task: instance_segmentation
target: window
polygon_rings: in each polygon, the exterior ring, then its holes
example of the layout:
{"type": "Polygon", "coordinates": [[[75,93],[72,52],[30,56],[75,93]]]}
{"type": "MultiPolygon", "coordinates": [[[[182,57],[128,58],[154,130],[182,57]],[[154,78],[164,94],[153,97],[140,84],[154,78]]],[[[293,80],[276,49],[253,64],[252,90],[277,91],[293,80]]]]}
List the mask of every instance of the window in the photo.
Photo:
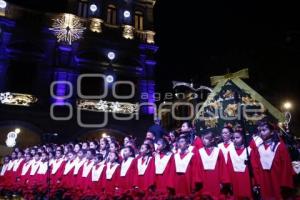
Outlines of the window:
{"type": "Polygon", "coordinates": [[[110,4],[109,6],[108,4],[107,11],[107,18],[106,22],[109,24],[113,24],[114,26],[116,23],[116,8],[115,6],[110,4]]]}
{"type": "Polygon", "coordinates": [[[78,16],[83,17],[87,17],[88,11],[88,2],[83,0],[80,0],[78,4],[78,16]]]}
{"type": "Polygon", "coordinates": [[[134,24],[135,24],[134,26],[136,30],[143,30],[143,13],[139,11],[136,11],[135,13],[134,24]]]}

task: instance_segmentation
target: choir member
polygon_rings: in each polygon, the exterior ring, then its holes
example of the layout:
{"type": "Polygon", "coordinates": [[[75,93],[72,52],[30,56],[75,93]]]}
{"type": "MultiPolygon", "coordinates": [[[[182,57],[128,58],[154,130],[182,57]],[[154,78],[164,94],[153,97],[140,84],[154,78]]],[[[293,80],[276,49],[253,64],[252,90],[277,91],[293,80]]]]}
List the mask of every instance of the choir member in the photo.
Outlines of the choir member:
{"type": "Polygon", "coordinates": [[[155,166],[154,159],[152,155],[152,148],[147,144],[142,144],[140,150],[140,155],[137,159],[137,173],[136,184],[137,188],[147,193],[149,189],[150,189],[154,186],[155,182],[155,166]]]}
{"type": "Polygon", "coordinates": [[[118,192],[120,192],[116,190],[119,190],[119,177],[120,171],[119,156],[117,152],[110,152],[108,156],[108,160],[105,169],[105,193],[109,196],[113,196],[118,192]]]}
{"type": "Polygon", "coordinates": [[[7,170],[10,160],[10,156],[5,156],[4,158],[4,162],[1,169],[0,176],[0,191],[5,189],[7,188],[6,183],[7,185],[7,180],[6,176],[7,170]]]}
{"type": "Polygon", "coordinates": [[[94,149],[95,151],[98,147],[98,143],[95,141],[91,141],[89,144],[89,149],[94,149]]]}
{"type": "Polygon", "coordinates": [[[196,154],[188,150],[189,144],[189,138],[185,137],[180,137],[178,140],[178,149],[181,150],[174,154],[175,166],[175,171],[173,175],[174,181],[173,180],[174,186],[174,188],[177,196],[186,196],[190,195],[195,188],[198,188],[199,183],[203,182],[201,176],[202,178],[201,172],[203,171],[203,167],[201,163],[199,161],[199,156],[195,155],[196,154]]]}
{"type": "Polygon", "coordinates": [[[161,138],[157,141],[157,152],[155,156],[155,183],[157,192],[161,194],[166,195],[169,193],[169,188],[174,188],[173,183],[173,175],[172,171],[175,171],[175,163],[174,158],[170,150],[169,142],[165,139],[161,138]]]}
{"type": "Polygon", "coordinates": [[[77,154],[78,153],[81,148],[82,150],[82,145],[78,143],[74,145],[74,147],[73,151],[77,154]]]}
{"type": "Polygon", "coordinates": [[[219,143],[218,146],[218,147],[222,152],[225,159],[226,164],[227,163],[228,151],[233,148],[234,148],[234,146],[231,139],[232,137],[233,130],[231,125],[229,124],[227,124],[222,130],[221,134],[222,140],[224,142],[219,143]]]}
{"type": "Polygon", "coordinates": [[[128,193],[129,190],[132,189],[135,183],[135,179],[137,172],[137,165],[135,157],[135,150],[130,146],[126,146],[123,150],[123,159],[121,163],[120,172],[119,185],[121,193],[128,193]]]}
{"type": "Polygon", "coordinates": [[[253,189],[258,186],[259,175],[258,162],[258,156],[257,151],[251,149],[250,147],[246,148],[245,145],[245,141],[244,136],[242,132],[237,130],[233,134],[233,138],[234,148],[230,149],[228,153],[228,168],[231,182],[233,190],[233,195],[234,199],[238,200],[249,199],[253,199],[252,192],[253,189]],[[248,160],[248,156],[250,157],[250,161],[252,172],[255,177],[250,177],[249,166],[247,164],[248,160]],[[247,152],[245,152],[248,151],[248,155],[247,152]]]}
{"type": "Polygon", "coordinates": [[[184,136],[189,138],[189,142],[191,146],[190,149],[191,151],[192,149],[192,147],[196,149],[193,151],[196,151],[203,147],[203,145],[200,137],[195,135],[195,131],[193,130],[193,126],[191,122],[189,121],[185,121],[187,122],[183,122],[181,128],[180,127],[181,134],[182,134],[186,135],[184,136]]]}
{"type": "Polygon", "coordinates": [[[48,186],[48,179],[50,175],[48,172],[49,169],[50,171],[50,167],[48,158],[48,154],[47,152],[43,152],[42,154],[41,152],[41,158],[38,170],[37,171],[35,178],[36,180],[37,191],[39,192],[39,196],[41,197],[46,196],[48,186]]]}
{"type": "Polygon", "coordinates": [[[13,174],[13,169],[14,165],[17,160],[17,153],[13,151],[11,154],[11,159],[8,164],[8,168],[7,166],[5,177],[6,181],[6,189],[9,190],[13,190],[14,185],[15,181],[14,172],[13,174]]]}
{"type": "Polygon", "coordinates": [[[74,195],[75,195],[73,188],[74,184],[74,173],[76,166],[77,162],[76,157],[76,153],[72,150],[67,153],[67,159],[68,159],[65,165],[64,164],[64,169],[61,182],[61,186],[65,191],[64,197],[71,197],[74,195]]]}
{"type": "Polygon", "coordinates": [[[105,138],[101,138],[100,141],[100,149],[99,153],[102,154],[103,158],[106,159],[108,155],[109,151],[109,144],[107,139],[105,138]]]}
{"type": "Polygon", "coordinates": [[[204,147],[199,150],[200,159],[203,166],[202,178],[203,182],[203,187],[201,191],[203,197],[208,197],[212,199],[219,199],[223,196],[221,192],[222,187],[229,184],[229,177],[225,161],[223,154],[218,147],[215,147],[215,137],[213,131],[207,131],[202,134],[202,139],[204,147]]]}
{"type": "Polygon", "coordinates": [[[270,123],[262,120],[259,124],[260,135],[263,141],[263,142],[258,148],[260,162],[259,166],[261,170],[260,175],[260,183],[262,199],[288,199],[282,196],[290,193],[280,191],[287,191],[293,188],[293,171],[290,156],[288,152],[287,148],[284,143],[280,141],[278,134],[276,131],[274,126],[270,123]]]}
{"type": "Polygon", "coordinates": [[[57,148],[56,152],[55,153],[55,158],[51,165],[50,164],[51,169],[50,174],[50,184],[51,196],[53,197],[56,193],[56,192],[62,188],[61,183],[66,162],[63,156],[63,153],[61,148],[57,148]]]}
{"type": "Polygon", "coordinates": [[[95,165],[92,167],[91,178],[86,182],[87,186],[86,188],[86,192],[90,198],[94,199],[100,198],[103,194],[104,187],[105,173],[104,169],[105,165],[105,161],[102,154],[97,154],[94,159],[94,161],[95,165]]]}
{"type": "Polygon", "coordinates": [[[25,162],[22,168],[20,177],[21,178],[17,179],[17,182],[16,187],[19,188],[19,191],[25,190],[27,183],[29,179],[31,169],[32,161],[33,163],[32,158],[31,152],[30,154],[29,151],[26,153],[25,154],[25,162]]]}

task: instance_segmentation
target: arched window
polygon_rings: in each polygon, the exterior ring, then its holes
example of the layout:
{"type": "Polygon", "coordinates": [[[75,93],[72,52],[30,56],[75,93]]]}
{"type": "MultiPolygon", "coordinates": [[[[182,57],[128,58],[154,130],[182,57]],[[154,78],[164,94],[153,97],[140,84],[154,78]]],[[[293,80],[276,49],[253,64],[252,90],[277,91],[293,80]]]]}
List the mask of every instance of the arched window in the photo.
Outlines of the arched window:
{"type": "Polygon", "coordinates": [[[109,6],[108,4],[107,11],[107,18],[106,22],[109,24],[113,24],[114,26],[117,22],[116,15],[116,6],[115,6],[111,4],[109,6]]]}
{"type": "Polygon", "coordinates": [[[134,26],[136,30],[143,30],[143,13],[139,11],[137,11],[135,12],[134,23],[135,25],[134,26]]]}

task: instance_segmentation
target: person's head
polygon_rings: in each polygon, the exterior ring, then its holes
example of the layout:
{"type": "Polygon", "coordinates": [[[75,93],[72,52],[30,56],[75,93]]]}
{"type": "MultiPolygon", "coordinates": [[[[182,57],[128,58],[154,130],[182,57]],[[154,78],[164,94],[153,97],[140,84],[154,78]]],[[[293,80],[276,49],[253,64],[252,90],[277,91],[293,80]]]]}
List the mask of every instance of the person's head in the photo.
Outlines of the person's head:
{"type": "Polygon", "coordinates": [[[159,152],[163,152],[165,153],[170,151],[170,146],[167,140],[163,138],[159,138],[161,139],[158,139],[157,144],[157,151],[159,152]]]}
{"type": "Polygon", "coordinates": [[[60,149],[56,150],[55,155],[56,159],[58,159],[62,158],[63,154],[62,150],[58,150],[60,149]]]}
{"type": "Polygon", "coordinates": [[[192,130],[192,126],[191,122],[187,121],[185,122],[183,122],[181,128],[181,132],[190,132],[192,130]]]}
{"type": "Polygon", "coordinates": [[[87,142],[83,142],[82,145],[82,149],[84,149],[84,150],[88,149],[89,146],[87,142]]]}
{"type": "Polygon", "coordinates": [[[82,145],[78,143],[74,145],[74,152],[77,153],[78,153],[81,148],[82,150],[82,145]]]}
{"type": "Polygon", "coordinates": [[[189,144],[189,140],[186,136],[182,136],[178,138],[178,142],[176,143],[178,143],[178,147],[181,151],[182,152],[183,152],[188,148],[189,144]]]}
{"type": "Polygon", "coordinates": [[[151,150],[152,152],[151,146],[148,144],[144,144],[146,143],[142,144],[140,148],[140,152],[141,156],[144,156],[151,155],[151,150]]]}
{"type": "Polygon", "coordinates": [[[57,150],[63,151],[63,150],[62,146],[57,146],[56,149],[57,150]]]}
{"type": "Polygon", "coordinates": [[[74,151],[70,151],[67,153],[67,157],[68,161],[72,161],[75,160],[76,156],[76,153],[74,151]]]}
{"type": "Polygon", "coordinates": [[[49,145],[47,146],[46,147],[46,152],[48,152],[48,153],[53,151],[53,148],[49,145]]]}
{"type": "Polygon", "coordinates": [[[155,140],[155,134],[153,132],[147,131],[146,136],[147,139],[155,140]]]}
{"type": "Polygon", "coordinates": [[[154,144],[154,140],[150,139],[151,138],[146,138],[143,143],[144,144],[145,144],[149,145],[152,151],[154,151],[155,147],[154,144]]]}
{"type": "Polygon", "coordinates": [[[41,161],[44,162],[48,160],[48,158],[49,154],[47,152],[43,152],[42,154],[41,152],[41,161]]]}
{"type": "Polygon", "coordinates": [[[20,150],[20,148],[19,147],[15,147],[14,150],[17,154],[20,150]]]}
{"type": "Polygon", "coordinates": [[[264,141],[268,140],[273,137],[274,132],[275,128],[274,127],[270,122],[263,120],[258,123],[259,136],[263,139],[262,140],[264,141]]]}
{"type": "Polygon", "coordinates": [[[108,155],[108,162],[115,163],[113,162],[118,162],[119,158],[118,153],[116,152],[110,152],[108,155]]]}
{"type": "Polygon", "coordinates": [[[128,146],[124,148],[123,151],[123,155],[122,155],[125,160],[130,157],[135,157],[135,153],[134,149],[130,146],[128,146]]]}
{"type": "Polygon", "coordinates": [[[55,158],[55,152],[53,151],[52,151],[48,152],[49,161],[51,159],[53,159],[55,158]]]}
{"type": "Polygon", "coordinates": [[[30,149],[29,148],[25,148],[24,153],[25,154],[26,153],[30,153],[30,149]]]}
{"type": "Polygon", "coordinates": [[[87,150],[86,154],[86,158],[90,160],[92,160],[94,157],[96,153],[95,149],[90,149],[88,150],[87,150]]]}
{"type": "Polygon", "coordinates": [[[32,155],[29,151],[28,153],[25,153],[25,160],[28,161],[32,159],[32,155]]]}
{"type": "Polygon", "coordinates": [[[176,140],[175,132],[173,131],[171,131],[171,133],[170,131],[168,135],[171,142],[175,142],[176,140]]]}
{"type": "Polygon", "coordinates": [[[41,153],[37,152],[34,156],[34,160],[37,161],[39,161],[41,157],[41,153]]]}
{"type": "Polygon", "coordinates": [[[96,141],[91,141],[89,144],[89,148],[92,149],[97,149],[98,147],[98,145],[96,141]]]}
{"type": "Polygon", "coordinates": [[[66,155],[69,151],[73,151],[74,147],[73,149],[73,145],[69,144],[67,145],[65,145],[64,150],[64,154],[66,155]]]}
{"type": "Polygon", "coordinates": [[[37,153],[37,149],[35,148],[31,148],[30,152],[33,156],[34,155],[37,153]]]}
{"type": "Polygon", "coordinates": [[[38,153],[42,153],[45,152],[45,149],[42,147],[38,148],[37,151],[38,153]]]}
{"type": "Polygon", "coordinates": [[[123,141],[123,145],[126,146],[128,142],[132,140],[132,137],[130,136],[126,136],[123,141]]]}
{"type": "Polygon", "coordinates": [[[17,156],[18,160],[19,159],[23,158],[24,154],[25,153],[21,150],[19,150],[17,156]]]}
{"type": "Polygon", "coordinates": [[[109,144],[107,139],[105,138],[101,138],[100,143],[100,150],[107,150],[109,148],[109,144]]]}
{"type": "Polygon", "coordinates": [[[242,147],[240,146],[244,145],[244,139],[243,135],[241,131],[234,131],[233,136],[233,142],[236,147],[242,147]]]}
{"type": "Polygon", "coordinates": [[[77,154],[78,158],[81,159],[85,158],[86,154],[86,150],[80,149],[77,154]]]}
{"type": "Polygon", "coordinates": [[[93,161],[97,164],[103,161],[103,159],[104,159],[102,154],[96,154],[93,160],[95,160],[93,161]]]}
{"type": "Polygon", "coordinates": [[[211,131],[208,131],[204,132],[202,136],[202,140],[204,147],[209,147],[214,146],[215,138],[215,134],[211,131]]]}
{"type": "Polygon", "coordinates": [[[112,152],[117,152],[119,150],[119,146],[117,142],[111,142],[109,146],[109,151],[112,152]]]}
{"type": "Polygon", "coordinates": [[[232,127],[229,125],[225,125],[221,132],[221,135],[223,142],[228,143],[231,139],[233,131],[232,127]]]}
{"type": "Polygon", "coordinates": [[[17,158],[17,154],[14,150],[11,154],[11,159],[13,160],[17,158]]]}
{"type": "Polygon", "coordinates": [[[9,163],[10,159],[10,155],[9,157],[8,155],[4,157],[4,162],[5,164],[9,163]]]}

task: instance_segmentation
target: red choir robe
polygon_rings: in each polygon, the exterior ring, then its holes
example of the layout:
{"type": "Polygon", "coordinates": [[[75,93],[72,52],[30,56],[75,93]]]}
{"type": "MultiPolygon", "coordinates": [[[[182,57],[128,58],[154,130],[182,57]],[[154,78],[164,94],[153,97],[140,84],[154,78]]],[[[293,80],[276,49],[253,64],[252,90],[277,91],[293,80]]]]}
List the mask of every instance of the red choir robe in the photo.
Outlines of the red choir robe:
{"type": "Polygon", "coordinates": [[[57,190],[61,189],[61,183],[66,163],[64,159],[65,158],[58,158],[60,159],[55,159],[52,163],[50,167],[51,167],[50,176],[50,185],[51,195],[53,198],[53,196],[57,190]]]}
{"type": "Polygon", "coordinates": [[[155,181],[156,189],[160,194],[167,195],[168,193],[168,188],[174,188],[173,181],[173,173],[171,173],[175,171],[175,163],[173,155],[171,152],[166,153],[168,154],[160,153],[156,154],[155,157],[155,181]]]}
{"type": "Polygon", "coordinates": [[[91,178],[86,184],[87,184],[86,191],[87,195],[94,197],[100,197],[103,195],[105,172],[104,170],[105,166],[105,161],[103,161],[97,164],[92,167],[91,178]]]}
{"type": "Polygon", "coordinates": [[[128,160],[123,160],[120,167],[120,172],[119,183],[120,193],[125,193],[132,189],[135,183],[134,177],[135,179],[137,172],[137,160],[132,157],[130,157],[126,159],[128,160]]]}
{"type": "Polygon", "coordinates": [[[83,166],[84,164],[87,160],[85,158],[80,160],[78,157],[76,160],[75,158],[75,167],[73,173],[73,177],[72,175],[68,178],[70,178],[70,188],[72,189],[69,189],[70,193],[71,194],[73,199],[75,199],[79,198],[82,193],[83,192],[79,190],[81,189],[77,187],[78,180],[80,176],[83,172],[83,166]]]}
{"type": "Polygon", "coordinates": [[[14,165],[17,160],[17,159],[13,160],[10,160],[8,164],[8,166],[6,170],[5,177],[6,182],[5,183],[5,189],[11,190],[11,188],[12,190],[14,186],[13,186],[15,182],[15,178],[14,176],[13,169],[14,165]]]}
{"type": "Polygon", "coordinates": [[[36,175],[35,179],[36,177],[37,190],[40,192],[46,192],[48,184],[47,179],[48,178],[50,174],[48,174],[48,167],[51,167],[49,166],[48,166],[48,162],[42,162],[41,160],[40,165],[36,174],[36,175]]]}
{"type": "Polygon", "coordinates": [[[212,198],[213,199],[218,199],[222,198],[221,189],[221,184],[229,183],[230,182],[225,161],[223,154],[219,148],[215,147],[214,146],[212,150],[211,150],[207,148],[201,148],[199,151],[200,159],[203,166],[202,181],[203,179],[203,187],[201,190],[201,195],[208,196],[212,198]]]}
{"type": "Polygon", "coordinates": [[[31,166],[33,162],[33,160],[28,160],[30,161],[25,161],[24,165],[22,167],[21,173],[20,177],[17,182],[16,187],[20,189],[18,190],[25,190],[27,185],[27,183],[29,179],[31,168],[31,166]]]}
{"type": "Polygon", "coordinates": [[[34,197],[34,192],[37,187],[37,172],[39,168],[40,164],[40,161],[33,160],[30,168],[30,172],[28,176],[27,183],[26,181],[26,186],[24,186],[25,190],[24,188],[23,192],[25,199],[33,199],[34,197]]]}
{"type": "Polygon", "coordinates": [[[105,193],[110,196],[114,196],[118,192],[119,188],[119,180],[120,168],[120,164],[116,163],[113,164],[109,162],[106,165],[105,170],[104,168],[105,174],[105,179],[104,183],[105,189],[105,193]]]}
{"type": "Polygon", "coordinates": [[[21,159],[17,159],[14,164],[12,171],[12,175],[13,177],[12,182],[13,186],[14,186],[20,177],[21,173],[21,171],[25,162],[25,159],[23,158],[19,158],[21,159]]]}
{"type": "Polygon", "coordinates": [[[9,164],[8,163],[4,163],[6,164],[3,164],[1,169],[0,176],[0,189],[5,188],[6,186],[6,180],[7,182],[6,178],[6,174],[7,170],[9,164]]]}
{"type": "Polygon", "coordinates": [[[203,147],[202,139],[198,136],[195,136],[195,138],[193,142],[193,147],[194,145],[197,150],[198,150],[203,147]]]}
{"type": "Polygon", "coordinates": [[[74,172],[76,164],[77,163],[76,160],[72,160],[74,161],[67,161],[64,167],[64,169],[61,182],[61,188],[63,188],[65,190],[64,197],[72,197],[74,194],[73,185],[74,187],[74,172]]]}
{"type": "Polygon", "coordinates": [[[141,157],[137,158],[137,175],[135,181],[136,182],[135,185],[141,190],[147,193],[148,190],[151,185],[152,187],[155,183],[155,165],[154,158],[151,156],[146,159],[147,158],[141,157]]]}
{"type": "MultiPolygon", "coordinates": [[[[229,151],[228,158],[228,168],[231,182],[233,190],[233,195],[234,199],[238,200],[247,199],[252,199],[252,191],[250,180],[249,169],[245,162],[247,159],[247,155],[246,148],[234,148],[229,151]]],[[[257,151],[253,150],[249,147],[248,146],[248,151],[250,156],[250,160],[254,176],[252,180],[253,185],[252,186],[258,186],[259,170],[258,166],[259,167],[257,151]]]]}
{"type": "Polygon", "coordinates": [[[223,154],[224,160],[225,158],[225,163],[227,163],[228,158],[228,154],[229,150],[234,148],[234,146],[233,142],[229,141],[231,142],[225,144],[224,142],[218,144],[218,148],[220,149],[223,154]]]}
{"type": "Polygon", "coordinates": [[[294,174],[289,153],[284,143],[278,142],[276,146],[273,142],[271,146],[263,144],[258,147],[259,158],[260,162],[259,168],[260,166],[260,178],[259,183],[261,187],[261,191],[262,199],[282,199],[281,192],[281,188],[284,187],[289,188],[293,188],[293,174],[294,174]],[[274,151],[272,151],[273,146],[275,147],[274,151]]]}
{"type": "Polygon", "coordinates": [[[257,151],[257,148],[263,143],[263,139],[262,141],[261,137],[254,135],[256,136],[253,136],[251,140],[249,145],[251,149],[256,149],[257,151]]]}
{"type": "Polygon", "coordinates": [[[84,195],[87,185],[88,180],[92,179],[91,178],[91,175],[92,169],[94,165],[94,161],[90,160],[85,161],[82,167],[82,170],[79,170],[76,180],[76,184],[77,196],[80,197],[84,196],[84,195]]]}
{"type": "Polygon", "coordinates": [[[175,166],[175,170],[173,172],[173,180],[175,192],[177,196],[187,196],[191,194],[197,183],[201,183],[202,181],[202,175],[203,167],[199,160],[199,156],[198,155],[192,152],[188,151],[187,152],[182,154],[178,152],[174,155],[175,166]]]}

